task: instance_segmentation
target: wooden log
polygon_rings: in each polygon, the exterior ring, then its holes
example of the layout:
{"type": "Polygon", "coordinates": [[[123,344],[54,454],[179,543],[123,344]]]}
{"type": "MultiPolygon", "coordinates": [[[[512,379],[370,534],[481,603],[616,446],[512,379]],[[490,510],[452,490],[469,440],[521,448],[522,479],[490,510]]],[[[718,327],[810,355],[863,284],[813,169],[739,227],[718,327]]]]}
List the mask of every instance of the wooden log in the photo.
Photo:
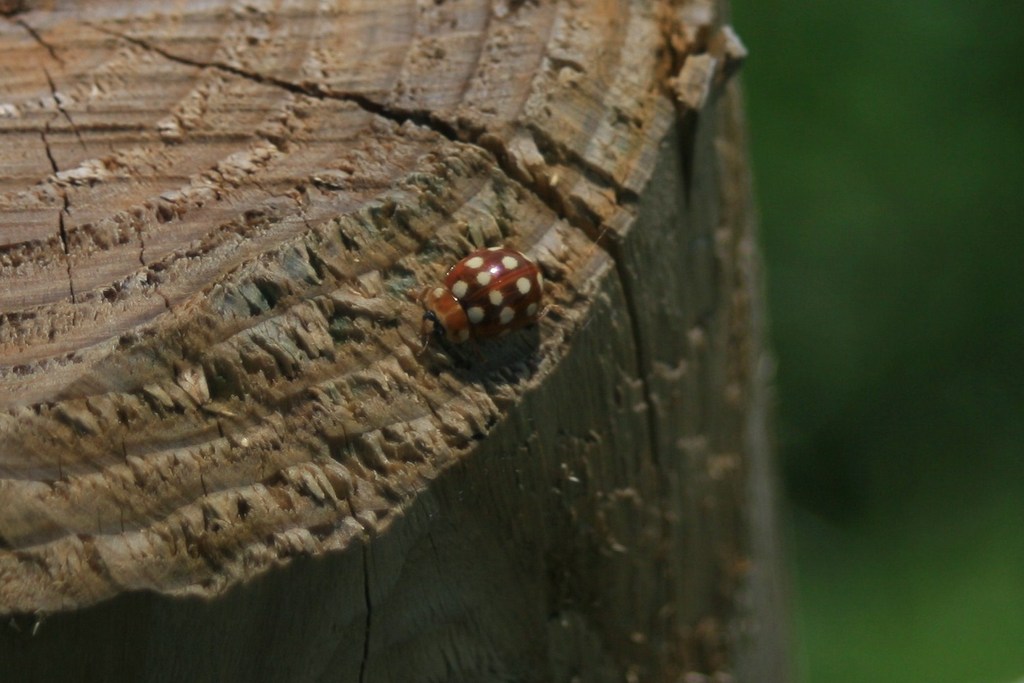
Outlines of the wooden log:
{"type": "Polygon", "coordinates": [[[0,663],[20,678],[99,680],[582,681],[783,680],[786,674],[765,402],[758,271],[740,102],[729,76],[743,55],[720,3],[623,0],[571,2],[355,0],[334,4],[294,0],[284,3],[7,3],[1,6],[0,203],[0,663]],[[433,344],[420,353],[418,292],[474,247],[510,244],[536,259],[545,277],[548,312],[534,328],[464,348],[433,344]]]}

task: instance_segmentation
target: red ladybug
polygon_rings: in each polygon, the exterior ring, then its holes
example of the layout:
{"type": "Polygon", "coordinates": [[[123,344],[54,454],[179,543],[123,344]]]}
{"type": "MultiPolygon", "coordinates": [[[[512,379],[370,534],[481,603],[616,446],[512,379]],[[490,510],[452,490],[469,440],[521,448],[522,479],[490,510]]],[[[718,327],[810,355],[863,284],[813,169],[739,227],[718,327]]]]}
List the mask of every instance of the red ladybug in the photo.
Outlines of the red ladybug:
{"type": "Polygon", "coordinates": [[[500,336],[510,331],[535,323],[539,317],[543,283],[543,278],[537,265],[519,251],[503,247],[475,250],[453,266],[446,275],[443,287],[428,287],[422,292],[420,300],[424,310],[422,332],[425,340],[431,335],[455,343],[462,343],[471,338],[477,339],[500,336]]]}

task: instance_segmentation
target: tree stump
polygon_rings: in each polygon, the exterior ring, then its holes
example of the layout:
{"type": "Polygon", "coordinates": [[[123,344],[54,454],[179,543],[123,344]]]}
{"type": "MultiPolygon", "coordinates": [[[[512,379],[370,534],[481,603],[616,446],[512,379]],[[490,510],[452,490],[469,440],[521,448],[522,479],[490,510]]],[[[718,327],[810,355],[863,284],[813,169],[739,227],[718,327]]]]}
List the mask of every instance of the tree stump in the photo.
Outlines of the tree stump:
{"type": "Polygon", "coordinates": [[[0,132],[0,659],[7,678],[111,681],[696,681],[731,674],[745,680],[782,681],[784,659],[768,454],[758,273],[740,104],[730,75],[743,53],[715,2],[466,0],[249,3],[24,2],[0,5],[0,132]],[[535,258],[546,279],[549,307],[538,326],[478,345],[421,347],[418,292],[474,247],[510,245],[535,258]]]}

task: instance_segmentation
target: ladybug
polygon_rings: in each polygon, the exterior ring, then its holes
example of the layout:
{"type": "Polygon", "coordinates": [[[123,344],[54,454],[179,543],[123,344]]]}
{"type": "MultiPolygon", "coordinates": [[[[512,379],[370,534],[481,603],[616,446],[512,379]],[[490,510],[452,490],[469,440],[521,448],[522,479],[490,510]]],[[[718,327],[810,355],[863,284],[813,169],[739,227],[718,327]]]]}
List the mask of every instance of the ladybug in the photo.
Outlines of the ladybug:
{"type": "Polygon", "coordinates": [[[543,277],[537,265],[519,251],[503,247],[492,247],[472,252],[448,270],[443,286],[425,288],[419,298],[424,310],[421,330],[425,344],[430,335],[454,343],[462,343],[471,338],[477,339],[501,336],[513,330],[535,323],[539,318],[543,284],[543,277]]]}

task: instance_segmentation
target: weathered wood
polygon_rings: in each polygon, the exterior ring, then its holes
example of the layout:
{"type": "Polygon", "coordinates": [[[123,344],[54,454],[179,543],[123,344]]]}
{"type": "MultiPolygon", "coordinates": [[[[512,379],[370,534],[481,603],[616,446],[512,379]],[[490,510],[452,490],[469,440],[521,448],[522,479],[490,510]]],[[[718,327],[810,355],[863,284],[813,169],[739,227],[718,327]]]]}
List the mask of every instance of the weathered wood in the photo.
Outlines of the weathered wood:
{"type": "Polygon", "coordinates": [[[765,682],[784,678],[758,307],[759,288],[740,106],[729,77],[743,50],[712,2],[349,2],[331,6],[299,0],[284,4],[30,3],[2,8],[0,148],[0,610],[0,659],[6,669],[41,679],[74,670],[90,680],[665,680],[733,672],[765,682]],[[474,349],[432,347],[420,355],[418,291],[474,246],[509,244],[535,257],[544,272],[551,309],[538,327],[474,349]]]}

